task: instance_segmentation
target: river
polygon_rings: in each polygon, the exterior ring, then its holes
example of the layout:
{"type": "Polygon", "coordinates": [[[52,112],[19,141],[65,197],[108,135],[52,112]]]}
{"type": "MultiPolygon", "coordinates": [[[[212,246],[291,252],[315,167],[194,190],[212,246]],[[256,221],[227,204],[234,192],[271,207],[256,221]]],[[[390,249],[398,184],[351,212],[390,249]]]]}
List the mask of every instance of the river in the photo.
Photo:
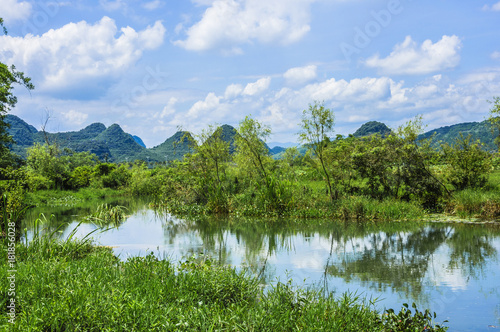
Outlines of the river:
{"type": "MultiPolygon", "coordinates": [[[[152,253],[158,257],[180,262],[190,256],[207,255],[224,265],[230,265],[261,277],[264,287],[270,287],[278,281],[290,281],[298,287],[317,287],[325,292],[332,292],[339,296],[345,292],[355,293],[368,300],[375,300],[377,309],[393,308],[398,312],[403,303],[416,303],[420,310],[428,308],[437,314],[437,322],[448,320],[449,331],[500,331],[500,225],[477,225],[434,223],[367,223],[314,221],[309,224],[288,220],[270,222],[253,218],[217,218],[209,217],[181,218],[149,208],[147,202],[138,200],[121,200],[113,203],[126,206],[128,216],[118,227],[92,234],[98,244],[112,247],[120,259],[152,253]]],[[[59,229],[61,237],[65,238],[94,207],[82,205],[73,207],[58,206],[31,211],[26,220],[27,238],[33,233],[33,222],[43,210],[48,220],[44,227],[52,231],[59,229]]],[[[80,238],[99,227],[91,223],[83,223],[78,227],[77,234],[80,238]]]]}

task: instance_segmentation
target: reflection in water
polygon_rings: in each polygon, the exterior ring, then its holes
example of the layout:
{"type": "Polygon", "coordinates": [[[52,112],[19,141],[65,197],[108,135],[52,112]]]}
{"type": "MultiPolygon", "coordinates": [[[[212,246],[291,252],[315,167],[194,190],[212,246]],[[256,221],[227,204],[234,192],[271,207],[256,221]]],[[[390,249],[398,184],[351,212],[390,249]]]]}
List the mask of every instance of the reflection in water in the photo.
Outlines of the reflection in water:
{"type": "MultiPolygon", "coordinates": [[[[438,312],[440,320],[449,319],[449,326],[460,326],[460,330],[484,330],[489,325],[499,325],[500,281],[500,268],[498,262],[498,252],[500,248],[500,228],[496,226],[433,224],[312,222],[309,226],[291,220],[281,221],[258,220],[251,218],[216,218],[204,217],[181,219],[168,214],[148,209],[144,202],[131,201],[114,203],[126,206],[131,216],[119,228],[101,234],[97,240],[104,245],[116,246],[115,251],[123,260],[132,255],[145,254],[156,248],[160,256],[162,252],[175,261],[197,254],[209,255],[222,264],[235,266],[261,278],[263,283],[267,284],[290,277],[299,285],[305,280],[306,286],[319,286],[326,292],[359,291],[368,296],[382,297],[382,306],[399,308],[403,302],[416,302],[421,307],[428,307],[438,312]]],[[[82,216],[84,211],[70,210],[58,214],[49,228],[54,229],[65,222],[80,220],[75,215],[82,216]]],[[[84,225],[80,231],[82,235],[93,229],[93,225],[84,225]]],[[[74,227],[74,223],[65,229],[66,235],[74,227]]]]}

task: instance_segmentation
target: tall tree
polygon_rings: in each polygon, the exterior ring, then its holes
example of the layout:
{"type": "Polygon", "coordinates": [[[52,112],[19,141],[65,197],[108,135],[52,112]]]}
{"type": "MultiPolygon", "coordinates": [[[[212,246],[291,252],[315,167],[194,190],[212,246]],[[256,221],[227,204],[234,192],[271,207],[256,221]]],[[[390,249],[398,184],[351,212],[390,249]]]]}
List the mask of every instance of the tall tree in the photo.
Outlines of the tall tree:
{"type": "Polygon", "coordinates": [[[334,194],[331,178],[331,175],[326,164],[326,151],[330,139],[328,135],[334,133],[334,127],[335,121],[334,112],[324,106],[324,103],[320,103],[316,100],[313,105],[310,104],[308,109],[303,111],[301,127],[301,132],[299,133],[299,137],[302,142],[308,144],[309,148],[312,149],[318,159],[327,184],[331,200],[338,199],[338,194],[336,190],[334,194]]]}
{"type": "MultiPolygon", "coordinates": [[[[8,111],[16,105],[17,101],[17,97],[12,92],[14,85],[19,84],[30,90],[34,89],[34,85],[31,83],[31,79],[24,76],[24,73],[17,71],[15,65],[8,66],[5,64],[0,62],[0,155],[3,158],[8,151],[8,145],[13,142],[12,138],[8,135],[7,131],[8,125],[5,121],[5,117],[8,111]]],[[[4,34],[8,33],[3,24],[3,19],[0,18],[0,26],[2,29],[4,34]]]]}

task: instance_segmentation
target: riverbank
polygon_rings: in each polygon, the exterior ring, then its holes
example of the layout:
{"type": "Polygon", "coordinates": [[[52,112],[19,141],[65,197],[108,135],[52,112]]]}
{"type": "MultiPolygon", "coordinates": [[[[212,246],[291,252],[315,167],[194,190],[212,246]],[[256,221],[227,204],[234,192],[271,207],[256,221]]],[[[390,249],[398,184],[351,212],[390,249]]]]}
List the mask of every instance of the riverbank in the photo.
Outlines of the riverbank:
{"type": "MultiPolygon", "coordinates": [[[[30,245],[18,244],[15,248],[15,296],[7,292],[12,279],[1,278],[1,326],[14,331],[67,331],[84,330],[88,331],[119,330],[155,331],[178,330],[210,330],[289,331],[295,330],[310,331],[326,330],[359,331],[402,331],[411,330],[442,331],[446,330],[438,326],[431,327],[431,314],[404,308],[397,314],[390,310],[384,313],[377,312],[374,302],[364,301],[354,294],[345,294],[336,298],[332,295],[325,297],[318,291],[297,289],[289,283],[278,283],[266,292],[259,286],[259,280],[234,269],[218,265],[210,259],[193,257],[178,264],[173,264],[167,260],[159,260],[153,255],[130,258],[124,262],[117,259],[108,248],[95,246],[89,241],[56,241],[47,236],[35,236],[30,245]],[[10,324],[7,306],[11,298],[15,299],[15,324],[10,324]]],[[[1,260],[3,275],[8,275],[9,268],[6,260],[1,260]]]]}

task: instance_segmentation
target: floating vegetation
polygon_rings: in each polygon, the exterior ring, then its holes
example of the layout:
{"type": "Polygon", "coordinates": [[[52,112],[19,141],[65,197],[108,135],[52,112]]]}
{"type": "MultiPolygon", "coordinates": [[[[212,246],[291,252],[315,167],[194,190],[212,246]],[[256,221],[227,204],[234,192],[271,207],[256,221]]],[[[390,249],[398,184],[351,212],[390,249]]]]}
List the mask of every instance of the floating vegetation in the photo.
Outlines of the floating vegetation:
{"type": "Polygon", "coordinates": [[[95,212],[84,218],[87,220],[99,224],[103,224],[114,223],[117,227],[125,218],[125,212],[126,208],[122,206],[112,206],[105,203],[98,206],[95,212]]]}

